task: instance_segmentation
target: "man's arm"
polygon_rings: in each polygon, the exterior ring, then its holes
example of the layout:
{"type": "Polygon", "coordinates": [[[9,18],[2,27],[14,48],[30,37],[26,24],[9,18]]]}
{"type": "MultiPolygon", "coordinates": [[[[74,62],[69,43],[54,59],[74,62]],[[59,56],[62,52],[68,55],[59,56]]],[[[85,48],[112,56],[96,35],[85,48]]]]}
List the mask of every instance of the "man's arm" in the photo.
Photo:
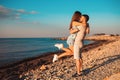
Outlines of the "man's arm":
{"type": "Polygon", "coordinates": [[[89,24],[87,25],[86,34],[89,34],[90,33],[90,29],[89,24]]]}

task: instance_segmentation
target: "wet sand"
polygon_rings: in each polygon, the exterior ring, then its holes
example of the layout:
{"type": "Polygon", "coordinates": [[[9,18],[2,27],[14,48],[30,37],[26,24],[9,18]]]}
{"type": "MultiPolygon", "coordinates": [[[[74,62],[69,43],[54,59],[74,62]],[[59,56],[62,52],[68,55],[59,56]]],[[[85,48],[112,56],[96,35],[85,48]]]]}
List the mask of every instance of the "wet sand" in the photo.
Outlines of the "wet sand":
{"type": "Polygon", "coordinates": [[[62,53],[64,51],[49,53],[45,55],[39,56],[35,58],[33,58],[27,59],[5,67],[1,67],[0,70],[0,80],[100,80],[107,79],[109,80],[111,76],[115,74],[120,73],[120,48],[120,36],[99,35],[98,35],[94,36],[92,36],[85,38],[88,40],[92,40],[96,41],[92,43],[84,46],[82,50],[83,68],[82,75],[78,77],[72,77],[72,74],[74,74],[76,70],[75,62],[72,56],[65,57],[61,59],[54,63],[52,63],[52,59],[54,54],[62,53]]]}

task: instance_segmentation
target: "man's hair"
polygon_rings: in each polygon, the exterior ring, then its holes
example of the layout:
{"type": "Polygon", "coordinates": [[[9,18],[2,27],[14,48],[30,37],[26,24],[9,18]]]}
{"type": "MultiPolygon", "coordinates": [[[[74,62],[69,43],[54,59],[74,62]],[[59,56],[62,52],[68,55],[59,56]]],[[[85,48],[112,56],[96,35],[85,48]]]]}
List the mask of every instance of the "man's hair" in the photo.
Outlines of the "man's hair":
{"type": "Polygon", "coordinates": [[[86,23],[89,19],[89,16],[86,14],[83,14],[83,15],[86,19],[86,23]]]}

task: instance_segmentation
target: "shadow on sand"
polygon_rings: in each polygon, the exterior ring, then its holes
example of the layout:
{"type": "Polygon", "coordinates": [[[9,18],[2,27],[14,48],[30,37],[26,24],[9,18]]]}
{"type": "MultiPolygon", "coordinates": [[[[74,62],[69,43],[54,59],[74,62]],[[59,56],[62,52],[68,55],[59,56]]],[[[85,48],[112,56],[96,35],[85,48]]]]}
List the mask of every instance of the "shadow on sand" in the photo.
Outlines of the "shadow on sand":
{"type": "Polygon", "coordinates": [[[113,62],[119,59],[120,59],[120,55],[114,55],[116,56],[111,56],[99,59],[96,60],[99,61],[103,60],[107,58],[110,58],[108,60],[103,62],[103,63],[96,65],[91,68],[86,68],[88,69],[83,70],[83,74],[81,75],[86,75],[95,70],[96,70],[96,69],[108,64],[113,62]]]}

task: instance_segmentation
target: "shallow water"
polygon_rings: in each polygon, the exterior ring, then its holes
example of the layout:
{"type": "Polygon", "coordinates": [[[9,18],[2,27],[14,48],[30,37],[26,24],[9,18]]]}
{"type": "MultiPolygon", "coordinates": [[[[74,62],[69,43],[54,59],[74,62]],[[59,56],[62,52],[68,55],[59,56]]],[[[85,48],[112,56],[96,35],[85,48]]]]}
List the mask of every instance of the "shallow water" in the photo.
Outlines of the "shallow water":
{"type": "MultiPolygon", "coordinates": [[[[42,54],[49,52],[54,52],[58,50],[55,46],[54,48],[54,44],[57,43],[63,43],[65,47],[68,47],[66,43],[66,41],[59,40],[55,40],[51,38],[0,38],[0,66],[4,65],[5,64],[9,64],[9,63],[18,61],[26,58],[35,57],[42,54]]],[[[91,42],[89,41],[84,41],[84,44],[88,44],[91,42]]]]}

